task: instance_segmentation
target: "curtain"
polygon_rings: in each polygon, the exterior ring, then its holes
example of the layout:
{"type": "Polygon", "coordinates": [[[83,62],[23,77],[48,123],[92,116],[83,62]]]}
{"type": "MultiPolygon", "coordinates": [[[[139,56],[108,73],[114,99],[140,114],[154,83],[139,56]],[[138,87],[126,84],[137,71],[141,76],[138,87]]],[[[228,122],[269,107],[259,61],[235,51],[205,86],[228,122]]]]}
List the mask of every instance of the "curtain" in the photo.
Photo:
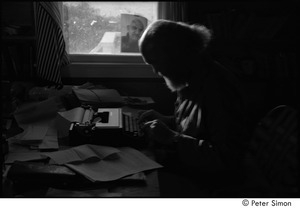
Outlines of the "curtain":
{"type": "Polygon", "coordinates": [[[159,2],[158,5],[158,15],[159,19],[166,19],[168,20],[185,22],[187,21],[187,14],[186,10],[187,8],[187,4],[188,3],[179,1],[177,2],[159,2]]]}
{"type": "Polygon", "coordinates": [[[66,51],[66,46],[63,34],[62,19],[61,21],[62,2],[34,2],[35,14],[35,21],[37,44],[37,77],[44,81],[51,86],[55,85],[58,89],[62,87],[61,72],[62,68],[70,63],[68,55],[66,51]]]}

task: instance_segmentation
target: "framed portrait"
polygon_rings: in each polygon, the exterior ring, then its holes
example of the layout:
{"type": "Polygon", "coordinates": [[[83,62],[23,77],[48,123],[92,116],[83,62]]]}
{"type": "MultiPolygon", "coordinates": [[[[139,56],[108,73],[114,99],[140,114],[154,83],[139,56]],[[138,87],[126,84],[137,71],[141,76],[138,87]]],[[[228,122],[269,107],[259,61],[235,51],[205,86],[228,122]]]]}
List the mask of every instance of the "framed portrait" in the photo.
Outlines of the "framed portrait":
{"type": "Polygon", "coordinates": [[[144,17],[139,15],[129,14],[121,14],[121,52],[137,53],[139,52],[138,41],[143,33],[147,26],[148,20],[144,17]]]}

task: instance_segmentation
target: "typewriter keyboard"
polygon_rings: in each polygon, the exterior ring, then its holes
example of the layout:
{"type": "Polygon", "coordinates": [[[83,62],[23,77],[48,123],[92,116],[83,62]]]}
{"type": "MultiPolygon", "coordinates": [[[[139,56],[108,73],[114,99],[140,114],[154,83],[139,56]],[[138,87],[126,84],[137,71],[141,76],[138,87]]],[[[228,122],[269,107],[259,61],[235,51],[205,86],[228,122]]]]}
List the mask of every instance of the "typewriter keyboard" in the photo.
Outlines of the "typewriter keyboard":
{"type": "Polygon", "coordinates": [[[135,117],[130,114],[132,113],[123,113],[123,129],[125,132],[125,133],[130,135],[134,137],[141,137],[143,135],[140,129],[138,122],[138,118],[135,117]]]}

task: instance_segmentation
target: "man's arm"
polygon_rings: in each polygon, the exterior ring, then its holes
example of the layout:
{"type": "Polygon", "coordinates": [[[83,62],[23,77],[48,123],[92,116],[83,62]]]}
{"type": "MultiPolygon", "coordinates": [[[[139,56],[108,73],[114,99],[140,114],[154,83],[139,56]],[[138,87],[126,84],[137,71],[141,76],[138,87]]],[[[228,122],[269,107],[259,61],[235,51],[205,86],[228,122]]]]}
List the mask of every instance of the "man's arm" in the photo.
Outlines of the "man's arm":
{"type": "Polygon", "coordinates": [[[202,107],[203,115],[202,120],[205,124],[205,130],[207,138],[196,138],[186,135],[178,135],[176,139],[177,141],[177,147],[179,156],[183,163],[198,169],[203,169],[207,168],[212,170],[223,169],[224,167],[228,167],[228,163],[234,162],[239,157],[242,150],[242,145],[245,135],[245,128],[243,120],[242,108],[240,100],[230,86],[223,86],[219,83],[208,82],[210,83],[204,89],[203,105],[202,107]]]}

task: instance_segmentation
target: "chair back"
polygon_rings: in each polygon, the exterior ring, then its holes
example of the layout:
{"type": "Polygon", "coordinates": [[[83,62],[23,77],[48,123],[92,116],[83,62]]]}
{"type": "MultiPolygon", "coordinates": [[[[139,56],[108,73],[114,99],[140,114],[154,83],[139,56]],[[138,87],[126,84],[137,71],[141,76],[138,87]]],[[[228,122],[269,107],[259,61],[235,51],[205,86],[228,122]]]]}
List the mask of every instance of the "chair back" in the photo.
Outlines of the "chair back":
{"type": "Polygon", "coordinates": [[[298,149],[297,140],[298,133],[297,126],[298,121],[297,116],[298,111],[290,106],[280,105],[271,110],[259,123],[255,130],[250,147],[250,153],[256,164],[267,181],[270,185],[272,192],[279,196],[291,196],[291,194],[297,194],[298,190],[298,157],[297,153],[298,149]]]}

